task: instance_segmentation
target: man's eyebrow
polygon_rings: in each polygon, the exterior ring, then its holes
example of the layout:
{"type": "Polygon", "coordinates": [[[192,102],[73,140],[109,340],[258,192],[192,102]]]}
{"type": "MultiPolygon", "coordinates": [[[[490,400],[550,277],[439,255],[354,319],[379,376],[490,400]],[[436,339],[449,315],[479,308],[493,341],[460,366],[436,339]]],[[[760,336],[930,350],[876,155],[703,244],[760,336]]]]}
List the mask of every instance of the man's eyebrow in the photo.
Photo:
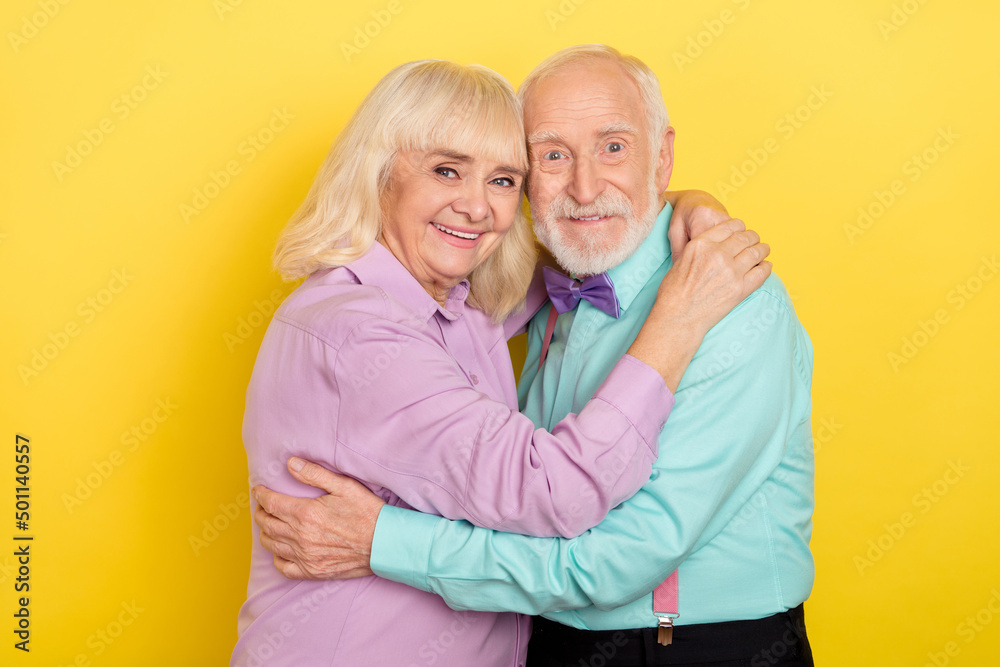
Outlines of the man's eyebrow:
{"type": "Polygon", "coordinates": [[[598,132],[599,136],[606,136],[614,134],[627,134],[638,135],[639,133],[636,127],[627,122],[622,121],[603,126],[598,132]]]}
{"type": "Polygon", "coordinates": [[[528,144],[532,144],[546,142],[552,142],[557,143],[563,140],[562,135],[557,132],[550,130],[544,130],[532,133],[527,136],[526,140],[528,144]]]}
{"type": "MultiPolygon", "coordinates": [[[[615,134],[630,134],[634,136],[639,136],[639,131],[635,126],[624,121],[607,124],[598,130],[598,136],[603,137],[615,134]]],[[[527,142],[529,145],[539,143],[548,142],[559,143],[563,141],[562,135],[557,132],[550,130],[544,130],[532,133],[527,136],[527,142]]]]}

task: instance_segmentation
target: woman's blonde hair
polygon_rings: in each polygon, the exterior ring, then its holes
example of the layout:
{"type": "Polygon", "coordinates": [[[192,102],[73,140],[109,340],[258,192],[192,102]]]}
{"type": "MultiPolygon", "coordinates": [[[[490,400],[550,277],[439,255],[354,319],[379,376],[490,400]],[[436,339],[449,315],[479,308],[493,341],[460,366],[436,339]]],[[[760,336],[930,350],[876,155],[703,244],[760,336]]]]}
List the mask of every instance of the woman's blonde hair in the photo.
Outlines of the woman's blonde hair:
{"type": "MultiPolygon", "coordinates": [[[[274,265],[286,279],[300,279],[318,270],[348,264],[366,253],[382,232],[382,196],[388,186],[397,154],[408,151],[453,150],[526,170],[528,166],[520,104],[510,84],[495,72],[479,65],[464,66],[449,61],[429,60],[406,63],[390,71],[367,95],[335,141],[305,199],[280,236],[274,254],[274,265]]],[[[520,205],[513,225],[494,253],[470,274],[469,303],[499,321],[511,313],[523,299],[536,262],[534,239],[523,209],[520,205]]]]}

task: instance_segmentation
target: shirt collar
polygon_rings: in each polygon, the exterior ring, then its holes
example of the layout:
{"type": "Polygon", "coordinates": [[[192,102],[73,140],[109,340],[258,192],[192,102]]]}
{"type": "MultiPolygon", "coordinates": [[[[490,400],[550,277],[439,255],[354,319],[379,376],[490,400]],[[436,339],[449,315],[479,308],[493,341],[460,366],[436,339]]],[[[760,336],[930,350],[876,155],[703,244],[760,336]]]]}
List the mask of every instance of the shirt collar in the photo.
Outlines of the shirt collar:
{"type": "Polygon", "coordinates": [[[411,311],[418,318],[423,321],[428,321],[433,314],[439,313],[448,320],[455,320],[464,313],[465,301],[469,293],[469,282],[464,280],[450,290],[447,300],[447,309],[438,304],[391,252],[376,240],[363,256],[344,266],[356,276],[361,284],[378,287],[411,311]]]}
{"type": "Polygon", "coordinates": [[[654,274],[672,255],[667,235],[672,212],[672,206],[667,202],[658,215],[655,223],[648,236],[634,253],[620,264],[608,270],[608,274],[615,286],[615,292],[624,313],[638,294],[654,274]]]}

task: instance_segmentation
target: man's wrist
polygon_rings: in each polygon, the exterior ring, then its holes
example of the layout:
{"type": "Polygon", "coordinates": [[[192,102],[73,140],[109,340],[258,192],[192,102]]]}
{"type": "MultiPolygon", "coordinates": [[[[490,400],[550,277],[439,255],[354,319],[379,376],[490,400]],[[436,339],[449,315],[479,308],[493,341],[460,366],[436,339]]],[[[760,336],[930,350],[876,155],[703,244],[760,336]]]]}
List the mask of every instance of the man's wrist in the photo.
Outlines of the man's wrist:
{"type": "Polygon", "coordinates": [[[385,504],[379,513],[371,548],[370,567],[376,575],[426,591],[430,591],[427,570],[430,557],[431,545],[441,517],[426,514],[385,504]]]}

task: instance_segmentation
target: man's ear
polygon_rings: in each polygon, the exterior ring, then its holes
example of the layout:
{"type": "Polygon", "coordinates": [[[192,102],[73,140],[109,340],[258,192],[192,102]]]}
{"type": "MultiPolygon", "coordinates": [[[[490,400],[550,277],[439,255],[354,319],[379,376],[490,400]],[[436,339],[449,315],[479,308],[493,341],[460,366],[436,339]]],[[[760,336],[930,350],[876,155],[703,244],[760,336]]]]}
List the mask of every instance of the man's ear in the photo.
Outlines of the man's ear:
{"type": "Polygon", "coordinates": [[[657,161],[656,174],[656,184],[659,192],[662,193],[667,189],[672,172],[673,162],[673,148],[675,133],[673,126],[668,126],[663,136],[657,161]]]}

